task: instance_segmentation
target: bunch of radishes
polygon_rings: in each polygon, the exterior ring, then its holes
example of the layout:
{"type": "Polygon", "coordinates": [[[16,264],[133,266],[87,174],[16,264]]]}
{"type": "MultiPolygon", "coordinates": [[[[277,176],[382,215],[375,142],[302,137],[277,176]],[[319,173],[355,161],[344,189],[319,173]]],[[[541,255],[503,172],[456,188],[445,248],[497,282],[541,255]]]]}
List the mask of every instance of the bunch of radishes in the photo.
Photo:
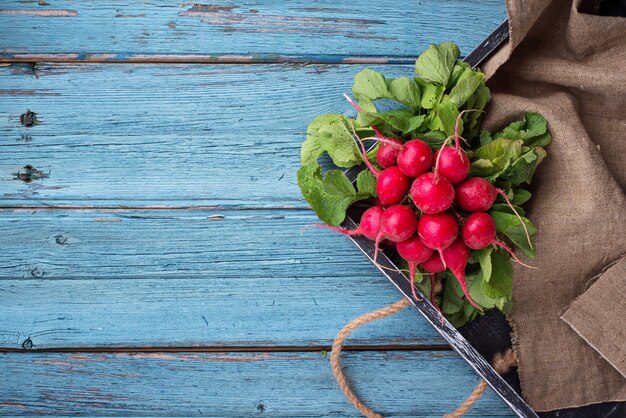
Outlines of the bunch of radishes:
{"type": "MultiPolygon", "coordinates": [[[[470,160],[468,155],[461,147],[459,132],[459,123],[465,110],[458,115],[454,136],[449,137],[434,153],[429,144],[419,139],[412,139],[404,143],[400,138],[386,138],[377,127],[371,126],[377,136],[370,138],[380,142],[375,158],[382,170],[378,170],[367,158],[365,146],[354,130],[354,134],[361,147],[365,163],[376,178],[376,205],[364,211],[358,228],[350,231],[322,224],[316,224],[348,235],[362,235],[375,241],[374,261],[378,258],[379,244],[384,240],[394,244],[398,253],[408,264],[414,298],[420,299],[415,291],[415,277],[418,265],[429,274],[431,282],[430,298],[434,306],[435,274],[449,269],[459,283],[464,295],[473,306],[482,311],[481,307],[471,298],[465,278],[465,269],[470,256],[470,249],[479,250],[493,244],[505,249],[517,263],[523,264],[507,245],[496,238],[496,222],[487,212],[492,206],[498,195],[502,196],[525,228],[525,224],[504,192],[482,177],[468,177],[470,170],[470,160]],[[454,146],[446,145],[452,138],[455,142],[454,146]]],[[[361,113],[359,106],[348,97],[351,104],[361,113]]],[[[530,237],[525,229],[529,244],[530,237]]]]}
{"type": "Polygon", "coordinates": [[[308,125],[300,153],[301,166],[296,175],[303,197],[323,223],[318,225],[349,235],[362,235],[375,241],[374,262],[378,259],[380,245],[396,248],[387,253],[409,278],[416,298],[416,283],[456,327],[472,320],[483,309],[497,308],[506,313],[512,306],[512,268],[510,258],[522,264],[498,236],[515,245],[528,257],[535,257],[533,238],[536,229],[520,207],[533,196],[526,188],[531,181],[537,167],[548,154],[544,148],[552,142],[546,119],[536,112],[524,112],[523,120],[516,120],[494,133],[481,128],[482,115],[487,108],[491,95],[483,72],[458,59],[461,50],[452,43],[431,44],[415,61],[415,75],[390,78],[372,69],[363,69],[355,75],[351,96],[344,95],[358,112],[355,118],[343,113],[318,114],[308,125]],[[345,220],[347,210],[357,203],[367,206],[356,229],[350,231],[337,227],[345,220]],[[353,182],[342,169],[359,166],[364,162],[370,170],[362,170],[353,182]],[[376,146],[366,151],[363,141],[376,141],[376,146]],[[430,281],[422,282],[421,277],[430,276],[430,281]]]}

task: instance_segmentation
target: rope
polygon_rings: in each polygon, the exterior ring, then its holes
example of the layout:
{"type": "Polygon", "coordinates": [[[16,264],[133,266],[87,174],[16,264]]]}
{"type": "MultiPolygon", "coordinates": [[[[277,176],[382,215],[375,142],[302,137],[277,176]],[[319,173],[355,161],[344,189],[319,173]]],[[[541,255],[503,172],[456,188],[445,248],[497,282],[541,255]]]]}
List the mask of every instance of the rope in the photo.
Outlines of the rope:
{"type": "MultiPolygon", "coordinates": [[[[454,412],[444,416],[444,418],[458,418],[465,414],[483,394],[487,387],[486,381],[481,380],[468,397],[454,412]]],[[[516,359],[512,350],[508,349],[504,354],[498,353],[494,356],[492,364],[495,370],[500,374],[504,374],[517,365],[516,359]]]]}
{"type": "Polygon", "coordinates": [[[341,367],[341,362],[340,355],[345,341],[350,334],[356,329],[369,322],[384,318],[400,311],[404,309],[410,305],[409,300],[403,299],[388,306],[365,314],[349,322],[337,335],[333,343],[330,360],[333,373],[339,386],[349,401],[367,418],[383,418],[382,416],[366,406],[353,391],[341,367]]]}
{"type": "MultiPolygon", "coordinates": [[[[341,351],[346,340],[352,332],[367,323],[387,317],[404,309],[410,305],[409,299],[403,299],[388,306],[365,314],[349,322],[337,335],[333,343],[330,359],[331,367],[336,380],[340,388],[348,400],[367,418],[383,418],[383,416],[377,413],[365,405],[352,389],[341,367],[341,351]]],[[[468,397],[455,411],[444,416],[444,418],[458,418],[465,414],[485,392],[487,385],[485,381],[481,380],[468,397]]],[[[499,353],[494,356],[493,365],[494,369],[500,374],[504,374],[517,365],[516,359],[512,350],[510,349],[503,354],[499,353]]]]}

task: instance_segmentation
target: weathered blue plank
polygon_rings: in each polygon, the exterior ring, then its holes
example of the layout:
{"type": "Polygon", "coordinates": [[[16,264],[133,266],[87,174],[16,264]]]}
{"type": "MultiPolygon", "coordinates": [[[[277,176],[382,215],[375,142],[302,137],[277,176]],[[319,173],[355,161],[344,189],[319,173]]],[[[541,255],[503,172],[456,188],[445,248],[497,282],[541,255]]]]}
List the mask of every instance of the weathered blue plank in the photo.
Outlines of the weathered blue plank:
{"type": "MultiPolygon", "coordinates": [[[[310,120],[318,114],[328,112],[355,113],[340,93],[351,90],[354,75],[360,70],[356,66],[248,65],[38,65],[33,73],[28,65],[0,67],[0,113],[0,205],[28,204],[33,205],[227,205],[264,206],[305,205],[295,181],[295,173],[299,166],[299,148],[310,120]],[[23,126],[19,117],[29,109],[37,114],[38,123],[31,127],[23,126]]],[[[415,73],[411,66],[372,66],[392,76],[415,73]]]]}
{"type": "Polygon", "coordinates": [[[0,24],[3,34],[0,44],[1,59],[40,61],[46,60],[147,61],[179,60],[190,61],[217,61],[221,60],[249,62],[285,60],[281,55],[290,54],[306,60],[340,61],[347,57],[360,56],[380,56],[378,62],[415,56],[430,43],[457,41],[465,51],[476,45],[506,18],[502,0],[485,0],[470,2],[461,0],[377,1],[375,9],[370,3],[329,0],[311,2],[307,0],[277,1],[242,0],[219,4],[206,4],[154,1],[136,3],[124,1],[63,1],[45,2],[10,0],[0,5],[0,24]]]}
{"type": "MultiPolygon", "coordinates": [[[[301,235],[302,227],[316,220],[311,211],[47,211],[3,210],[0,216],[0,346],[14,348],[87,347],[192,346],[268,346],[329,345],[335,334],[347,321],[359,315],[397,300],[400,296],[347,239],[331,231],[310,228],[301,235]]],[[[407,311],[358,331],[352,341],[356,344],[439,344],[444,342],[417,313],[407,311]]]]}
{"type": "MultiPolygon", "coordinates": [[[[95,353],[0,354],[0,394],[0,415],[80,414],[90,416],[115,415],[181,416],[308,416],[313,417],[336,416],[358,416],[357,411],[346,400],[333,379],[327,356],[315,352],[262,353],[95,353]]],[[[343,361],[356,390],[367,403],[386,416],[440,416],[455,409],[464,399],[478,381],[468,365],[453,352],[382,351],[384,352],[347,352],[343,361]]],[[[505,404],[489,388],[466,417],[513,416],[505,404]]]]}

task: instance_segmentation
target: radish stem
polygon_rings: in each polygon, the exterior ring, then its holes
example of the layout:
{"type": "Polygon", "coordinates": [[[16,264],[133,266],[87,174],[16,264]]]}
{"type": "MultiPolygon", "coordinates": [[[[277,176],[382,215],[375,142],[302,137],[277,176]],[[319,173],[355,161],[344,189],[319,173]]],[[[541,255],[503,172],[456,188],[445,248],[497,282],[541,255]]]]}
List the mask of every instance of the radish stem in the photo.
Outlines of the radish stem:
{"type": "MultiPolygon", "coordinates": [[[[363,111],[358,105],[348,94],[344,93],[343,94],[343,95],[350,104],[356,109],[359,114],[363,111]]],[[[370,126],[379,137],[384,138],[384,136],[380,130],[375,126],[370,126]]]]}
{"type": "Polygon", "coordinates": [[[352,129],[354,135],[357,139],[361,148],[363,155],[363,161],[377,179],[380,174],[380,173],[376,168],[369,160],[367,156],[367,152],[365,148],[364,144],[360,137],[358,135],[355,128],[353,121],[351,120],[352,129]]]}
{"type": "Polygon", "coordinates": [[[454,135],[456,144],[456,151],[460,151],[460,142],[459,138],[460,138],[458,131],[459,131],[459,126],[461,118],[464,113],[469,112],[475,111],[478,112],[485,113],[485,111],[477,109],[467,109],[462,111],[461,111],[457,117],[455,127],[455,131],[454,135]]]}

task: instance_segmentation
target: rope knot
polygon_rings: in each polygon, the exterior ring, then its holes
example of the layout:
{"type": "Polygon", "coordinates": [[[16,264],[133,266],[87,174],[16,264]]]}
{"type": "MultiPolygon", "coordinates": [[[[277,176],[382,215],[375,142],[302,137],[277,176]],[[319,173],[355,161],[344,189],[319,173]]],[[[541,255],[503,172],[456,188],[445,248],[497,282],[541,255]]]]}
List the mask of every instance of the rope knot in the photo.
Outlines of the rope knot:
{"type": "Polygon", "coordinates": [[[508,372],[513,368],[517,367],[517,360],[514,353],[512,349],[508,349],[504,354],[498,352],[494,357],[493,362],[493,366],[496,371],[500,374],[504,374],[508,372]]]}

